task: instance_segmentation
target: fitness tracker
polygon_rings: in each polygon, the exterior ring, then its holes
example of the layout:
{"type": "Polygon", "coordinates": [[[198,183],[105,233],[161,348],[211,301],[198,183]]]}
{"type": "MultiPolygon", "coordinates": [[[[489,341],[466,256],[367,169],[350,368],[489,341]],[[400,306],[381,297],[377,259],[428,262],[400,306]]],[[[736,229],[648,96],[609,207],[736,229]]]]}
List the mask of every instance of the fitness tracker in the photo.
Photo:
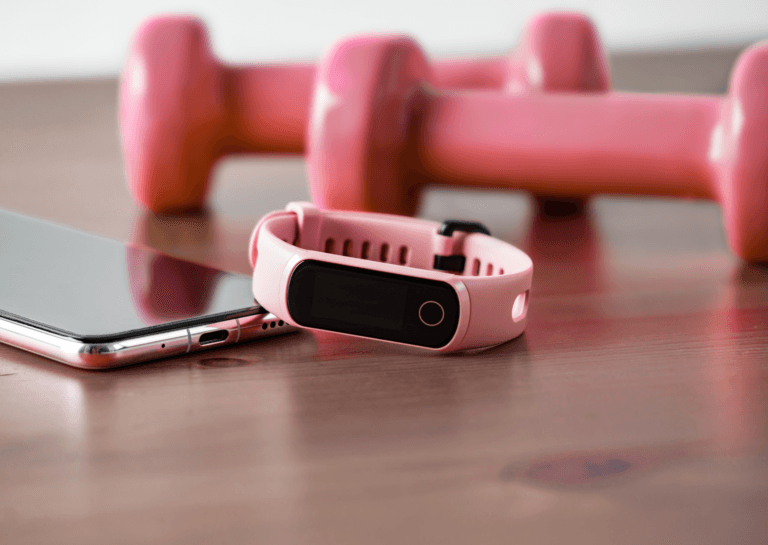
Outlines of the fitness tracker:
{"type": "Polygon", "coordinates": [[[285,210],[273,212],[262,218],[254,230],[250,242],[250,260],[253,267],[253,292],[257,301],[275,315],[292,325],[364,337],[441,351],[451,351],[495,345],[519,336],[524,331],[532,276],[532,262],[526,254],[512,245],[492,237],[483,225],[471,222],[446,221],[442,225],[434,222],[386,214],[321,210],[309,203],[290,203],[285,210]]]}

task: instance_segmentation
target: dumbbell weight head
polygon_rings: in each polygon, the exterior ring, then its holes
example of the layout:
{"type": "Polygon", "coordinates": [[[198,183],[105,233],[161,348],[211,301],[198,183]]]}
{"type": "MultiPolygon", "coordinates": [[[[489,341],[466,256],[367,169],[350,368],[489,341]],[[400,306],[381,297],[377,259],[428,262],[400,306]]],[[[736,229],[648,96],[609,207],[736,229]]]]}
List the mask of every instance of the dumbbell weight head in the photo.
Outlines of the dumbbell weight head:
{"type": "Polygon", "coordinates": [[[723,207],[723,214],[726,232],[730,245],[736,254],[751,262],[768,262],[768,41],[751,47],[740,56],[731,75],[728,98],[724,100],[720,121],[714,129],[710,154],[719,172],[719,199],[723,207]]]}
{"type": "Polygon", "coordinates": [[[175,210],[179,201],[183,201],[186,208],[198,208],[202,205],[206,188],[208,165],[212,163],[219,151],[211,142],[217,140],[215,133],[226,113],[226,104],[219,65],[211,54],[210,46],[204,25],[196,19],[187,17],[170,17],[150,21],[139,29],[121,81],[119,101],[119,113],[125,166],[130,189],[136,199],[156,211],[175,210]],[[147,179],[162,180],[162,184],[145,183],[147,179]]]}
{"type": "Polygon", "coordinates": [[[380,36],[356,38],[344,41],[328,55],[318,70],[308,145],[307,162],[311,191],[315,203],[322,207],[339,209],[366,210],[413,215],[416,199],[407,183],[407,156],[414,152],[408,146],[408,136],[412,122],[428,89],[421,84],[429,79],[429,64],[417,44],[407,37],[380,36]]]}
{"type": "Polygon", "coordinates": [[[534,16],[529,22],[522,36],[515,54],[510,59],[510,75],[506,87],[508,92],[530,92],[539,90],[549,92],[607,92],[610,88],[610,76],[606,51],[602,44],[597,30],[592,20],[583,14],[563,12],[552,12],[534,16]]]}

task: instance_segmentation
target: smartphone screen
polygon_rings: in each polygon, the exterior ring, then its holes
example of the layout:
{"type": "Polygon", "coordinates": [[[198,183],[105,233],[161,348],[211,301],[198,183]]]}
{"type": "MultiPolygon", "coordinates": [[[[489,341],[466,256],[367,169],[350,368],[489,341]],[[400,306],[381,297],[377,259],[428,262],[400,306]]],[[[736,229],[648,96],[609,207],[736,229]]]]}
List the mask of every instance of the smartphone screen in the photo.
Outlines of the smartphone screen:
{"type": "MultiPolygon", "coordinates": [[[[187,335],[193,327],[236,320],[239,341],[241,327],[240,318],[267,314],[253,298],[250,277],[222,271],[162,254],[145,248],[124,244],[10,212],[0,210],[0,318],[87,344],[106,343],[176,331],[187,335]]],[[[276,334],[273,323],[259,324],[267,333],[276,334]]]]}

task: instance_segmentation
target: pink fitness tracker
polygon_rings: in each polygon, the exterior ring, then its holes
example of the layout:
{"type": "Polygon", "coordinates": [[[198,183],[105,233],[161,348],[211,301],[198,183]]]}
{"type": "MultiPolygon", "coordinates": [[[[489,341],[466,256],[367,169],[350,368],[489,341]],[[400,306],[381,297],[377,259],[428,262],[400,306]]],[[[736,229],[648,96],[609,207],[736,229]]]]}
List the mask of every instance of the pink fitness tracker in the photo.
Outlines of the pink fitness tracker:
{"type": "Polygon", "coordinates": [[[253,267],[253,292],[257,301],[275,315],[292,325],[359,336],[446,352],[495,345],[519,336],[524,331],[532,274],[532,262],[524,252],[507,243],[492,237],[481,223],[447,221],[442,224],[401,216],[374,213],[321,210],[309,203],[290,203],[285,210],[270,213],[257,224],[250,241],[250,259],[253,267]]]}

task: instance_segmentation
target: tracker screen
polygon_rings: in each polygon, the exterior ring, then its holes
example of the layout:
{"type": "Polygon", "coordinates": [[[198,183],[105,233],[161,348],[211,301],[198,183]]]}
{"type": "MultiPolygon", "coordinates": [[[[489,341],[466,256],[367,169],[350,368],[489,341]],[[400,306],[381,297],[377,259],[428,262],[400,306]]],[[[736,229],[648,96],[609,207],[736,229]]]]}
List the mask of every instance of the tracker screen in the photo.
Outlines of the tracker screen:
{"type": "Polygon", "coordinates": [[[312,316],[316,318],[327,318],[344,322],[398,331],[402,329],[408,290],[408,285],[403,283],[375,281],[359,275],[342,272],[320,270],[316,273],[314,290],[315,294],[311,310],[312,316]]]}

